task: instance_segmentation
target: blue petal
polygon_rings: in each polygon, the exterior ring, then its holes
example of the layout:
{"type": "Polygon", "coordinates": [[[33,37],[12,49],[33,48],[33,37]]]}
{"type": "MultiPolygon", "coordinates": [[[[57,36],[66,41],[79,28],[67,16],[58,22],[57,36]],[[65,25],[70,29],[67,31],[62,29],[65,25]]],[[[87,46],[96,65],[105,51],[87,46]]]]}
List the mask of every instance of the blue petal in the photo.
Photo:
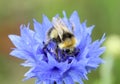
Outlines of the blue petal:
{"type": "Polygon", "coordinates": [[[64,83],[67,84],[74,84],[74,82],[71,76],[68,76],[64,78],[64,83]]]}
{"type": "Polygon", "coordinates": [[[24,81],[36,76],[36,74],[31,72],[34,70],[34,67],[32,68],[26,73],[25,74],[24,76],[26,76],[25,80],[24,78],[23,81],[24,81]]]}
{"type": "Polygon", "coordinates": [[[70,74],[72,78],[73,79],[75,80],[73,81],[80,83],[78,84],[83,84],[83,82],[80,76],[79,74],[78,76],[78,72],[74,72],[76,73],[70,73],[70,74]]]}
{"type": "Polygon", "coordinates": [[[89,49],[86,47],[83,51],[81,50],[77,58],[77,60],[84,60],[82,59],[86,58],[87,54],[89,53],[89,49]]]}
{"type": "Polygon", "coordinates": [[[70,31],[72,32],[72,26],[69,20],[68,19],[65,11],[63,11],[63,17],[64,15],[63,20],[67,26],[70,31]]]}
{"type": "Polygon", "coordinates": [[[58,80],[57,79],[56,84],[63,84],[63,81],[62,80],[58,80]]]}
{"type": "Polygon", "coordinates": [[[54,84],[54,80],[45,80],[45,84],[54,84]]]}
{"type": "Polygon", "coordinates": [[[104,42],[106,38],[105,39],[106,34],[104,33],[100,41],[100,45],[104,42]]]}
{"type": "Polygon", "coordinates": [[[34,29],[36,33],[35,36],[36,40],[41,43],[45,40],[45,32],[43,30],[42,24],[41,24],[34,19],[33,18],[34,24],[34,29]]]}
{"type": "Polygon", "coordinates": [[[44,82],[39,79],[37,79],[35,83],[36,84],[44,84],[42,83],[44,82]]]}
{"type": "Polygon", "coordinates": [[[29,25],[31,24],[26,25],[28,26],[22,25],[20,26],[21,36],[22,37],[29,38],[25,36],[29,35],[30,37],[33,36],[34,33],[35,32],[30,29],[29,30],[29,25]]]}
{"type": "Polygon", "coordinates": [[[90,58],[87,65],[89,71],[90,70],[95,69],[100,65],[98,64],[103,63],[103,60],[100,58],[90,58]]]}
{"type": "Polygon", "coordinates": [[[91,35],[93,30],[95,26],[93,25],[87,28],[87,33],[88,31],[89,35],[91,35]]]}
{"type": "Polygon", "coordinates": [[[87,33],[86,32],[85,30],[82,36],[81,41],[78,46],[81,48],[79,49],[83,49],[87,46],[92,42],[91,36],[87,33]]]}
{"type": "Polygon", "coordinates": [[[74,11],[71,16],[70,18],[70,22],[73,24],[74,28],[74,34],[77,39],[78,44],[81,40],[82,36],[81,36],[83,31],[82,26],[81,26],[78,14],[76,11],[74,11]]]}
{"type": "Polygon", "coordinates": [[[50,28],[52,28],[52,24],[47,17],[48,16],[43,15],[43,20],[42,25],[43,29],[42,33],[43,31],[46,35],[46,33],[50,28]]]}
{"type": "Polygon", "coordinates": [[[49,66],[57,67],[61,72],[58,73],[62,74],[67,70],[71,67],[70,66],[66,60],[66,62],[62,62],[60,63],[55,60],[52,56],[48,55],[48,61],[49,65],[48,63],[49,66]],[[63,67],[63,65],[64,65],[64,66],[63,67]]]}
{"type": "Polygon", "coordinates": [[[20,49],[24,47],[24,45],[21,38],[19,37],[21,36],[14,35],[10,35],[8,36],[9,38],[15,46],[16,47],[20,49]]]}
{"type": "Polygon", "coordinates": [[[35,66],[35,62],[33,61],[27,60],[23,63],[21,63],[22,66],[27,67],[31,67],[35,66]]]}
{"type": "Polygon", "coordinates": [[[103,55],[103,51],[104,52],[106,48],[104,47],[100,47],[102,48],[92,50],[92,48],[89,52],[89,55],[86,57],[92,57],[90,56],[95,57],[99,57],[102,53],[103,55]]]}
{"type": "Polygon", "coordinates": [[[48,63],[52,65],[59,63],[48,53],[47,52],[48,58],[48,63]]]}
{"type": "Polygon", "coordinates": [[[89,35],[93,34],[92,33],[92,29],[93,30],[95,26],[93,25],[89,27],[87,27],[86,23],[87,21],[86,20],[81,24],[82,26],[89,35]]]}
{"type": "Polygon", "coordinates": [[[25,42],[30,44],[30,42],[33,43],[30,41],[35,41],[33,40],[32,39],[34,35],[34,32],[33,31],[29,29],[29,25],[26,27],[25,25],[21,25],[20,27],[21,33],[21,38],[25,41],[27,41],[25,42]]]}
{"type": "Polygon", "coordinates": [[[101,45],[105,40],[105,35],[104,33],[100,41],[98,40],[94,41],[91,46],[93,48],[91,49],[96,49],[100,47],[101,45]]]}
{"type": "Polygon", "coordinates": [[[21,59],[25,59],[23,60],[28,59],[25,57],[27,57],[26,53],[23,51],[18,50],[14,50],[9,54],[11,55],[21,59]]]}

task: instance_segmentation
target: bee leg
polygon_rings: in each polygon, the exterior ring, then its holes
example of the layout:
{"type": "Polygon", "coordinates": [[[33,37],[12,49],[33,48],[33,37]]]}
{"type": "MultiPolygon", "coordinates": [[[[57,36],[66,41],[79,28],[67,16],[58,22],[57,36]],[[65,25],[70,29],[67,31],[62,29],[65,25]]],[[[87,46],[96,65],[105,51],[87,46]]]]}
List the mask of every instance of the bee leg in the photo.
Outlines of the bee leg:
{"type": "Polygon", "coordinates": [[[44,52],[49,51],[47,47],[48,45],[48,43],[43,42],[44,45],[43,50],[44,52]]]}
{"type": "Polygon", "coordinates": [[[64,48],[62,51],[62,55],[64,56],[63,59],[66,59],[67,55],[66,50],[64,48]]]}
{"type": "Polygon", "coordinates": [[[60,59],[59,56],[59,52],[58,54],[59,51],[58,46],[56,46],[55,51],[56,59],[59,60],[60,59]]]}

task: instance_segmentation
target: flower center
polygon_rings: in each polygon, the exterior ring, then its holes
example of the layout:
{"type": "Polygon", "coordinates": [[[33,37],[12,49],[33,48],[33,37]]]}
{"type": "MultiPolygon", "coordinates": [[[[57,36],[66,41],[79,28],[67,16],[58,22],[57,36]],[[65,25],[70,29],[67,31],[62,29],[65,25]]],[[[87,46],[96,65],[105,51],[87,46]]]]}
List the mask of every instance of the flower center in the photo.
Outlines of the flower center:
{"type": "Polygon", "coordinates": [[[52,68],[52,71],[58,71],[59,69],[59,68],[55,66],[55,67],[52,68]]]}
{"type": "Polygon", "coordinates": [[[60,49],[57,44],[57,43],[51,40],[46,46],[46,43],[43,49],[46,57],[48,56],[46,56],[47,54],[45,53],[48,53],[52,55],[57,61],[62,62],[68,60],[70,63],[72,60],[72,58],[77,57],[78,53],[79,55],[80,49],[76,47],[73,49],[74,48],[70,49],[60,49]]]}

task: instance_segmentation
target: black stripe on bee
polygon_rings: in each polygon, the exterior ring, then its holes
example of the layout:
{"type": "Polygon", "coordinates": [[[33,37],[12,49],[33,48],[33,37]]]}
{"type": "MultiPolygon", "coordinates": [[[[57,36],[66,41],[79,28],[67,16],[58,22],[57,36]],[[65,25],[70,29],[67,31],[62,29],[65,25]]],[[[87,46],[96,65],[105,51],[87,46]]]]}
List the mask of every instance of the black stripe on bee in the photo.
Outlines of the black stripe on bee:
{"type": "Polygon", "coordinates": [[[66,32],[64,34],[63,32],[62,40],[64,41],[68,38],[70,39],[75,36],[71,33],[67,32],[66,32]]]}

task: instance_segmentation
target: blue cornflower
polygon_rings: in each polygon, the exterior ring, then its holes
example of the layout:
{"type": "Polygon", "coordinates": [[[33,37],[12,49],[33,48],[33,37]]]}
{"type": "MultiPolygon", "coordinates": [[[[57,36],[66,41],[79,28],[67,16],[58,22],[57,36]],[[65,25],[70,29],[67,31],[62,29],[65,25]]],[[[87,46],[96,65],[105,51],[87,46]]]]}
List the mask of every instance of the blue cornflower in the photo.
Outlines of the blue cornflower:
{"type": "MultiPolygon", "coordinates": [[[[60,49],[58,47],[56,42],[52,40],[46,45],[47,40],[46,36],[50,28],[53,28],[53,23],[46,17],[48,16],[43,15],[43,22],[41,23],[37,22],[34,18],[34,30],[31,30],[29,26],[29,23],[27,26],[23,25],[21,25],[20,30],[20,36],[16,35],[9,35],[9,37],[12,42],[15,46],[17,48],[14,48],[10,55],[14,56],[23,60],[25,60],[25,63],[21,64],[26,67],[30,67],[30,70],[25,74],[26,78],[24,80],[31,78],[35,78],[37,79],[36,84],[44,84],[42,83],[49,84],[75,84],[75,82],[80,83],[78,84],[83,84],[82,80],[84,80],[88,79],[87,76],[88,73],[92,70],[97,68],[103,61],[100,57],[101,54],[105,51],[105,47],[100,47],[103,42],[104,42],[105,38],[105,33],[102,37],[101,40],[97,40],[93,42],[91,36],[94,26],[87,27],[86,25],[86,21],[82,23],[80,22],[78,14],[75,10],[70,17],[69,20],[67,17],[65,12],[63,12],[63,18],[60,19],[65,23],[65,24],[70,31],[72,31],[73,23],[74,25],[74,35],[77,40],[77,43],[75,49],[70,55],[66,52],[64,52],[60,49]],[[54,50],[57,49],[57,51],[54,50]]],[[[54,17],[58,17],[60,15],[58,15],[54,17]]]]}

